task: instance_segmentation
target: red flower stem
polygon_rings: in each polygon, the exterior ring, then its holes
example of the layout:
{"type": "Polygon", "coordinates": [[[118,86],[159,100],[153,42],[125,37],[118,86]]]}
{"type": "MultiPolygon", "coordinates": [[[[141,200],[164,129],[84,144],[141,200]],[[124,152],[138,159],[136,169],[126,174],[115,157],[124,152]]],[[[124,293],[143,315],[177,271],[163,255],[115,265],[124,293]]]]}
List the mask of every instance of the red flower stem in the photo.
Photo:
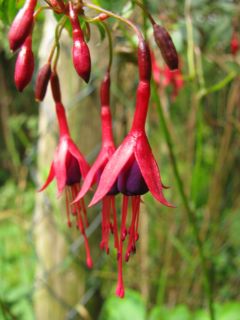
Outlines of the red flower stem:
{"type": "Polygon", "coordinates": [[[149,19],[152,25],[156,24],[155,20],[154,19],[145,6],[145,5],[140,2],[141,1],[135,0],[131,0],[134,2],[142,9],[144,13],[149,19]]]}
{"type": "Polygon", "coordinates": [[[80,25],[78,18],[78,16],[76,12],[73,8],[71,1],[69,3],[69,16],[71,23],[73,31],[73,40],[77,39],[75,38],[77,37],[79,41],[84,41],[84,36],[82,31],[80,25]]]}
{"type": "Polygon", "coordinates": [[[33,11],[34,10],[37,3],[37,0],[28,0],[26,1],[24,6],[25,6],[29,9],[27,10],[32,10],[33,11]]]}
{"type": "Polygon", "coordinates": [[[102,141],[103,145],[106,145],[111,144],[111,146],[113,142],[112,121],[111,112],[109,107],[110,101],[110,75],[108,70],[102,82],[100,90],[101,110],[101,116],[102,136],[102,141]]]}
{"type": "Polygon", "coordinates": [[[148,109],[150,96],[150,83],[147,81],[140,81],[137,91],[136,105],[135,110],[133,122],[131,130],[132,131],[144,130],[145,126],[148,109]]]}
{"type": "Polygon", "coordinates": [[[65,110],[62,104],[60,103],[56,103],[55,108],[56,108],[56,112],[59,126],[60,136],[68,135],[70,134],[69,131],[68,124],[67,122],[65,110]]]}

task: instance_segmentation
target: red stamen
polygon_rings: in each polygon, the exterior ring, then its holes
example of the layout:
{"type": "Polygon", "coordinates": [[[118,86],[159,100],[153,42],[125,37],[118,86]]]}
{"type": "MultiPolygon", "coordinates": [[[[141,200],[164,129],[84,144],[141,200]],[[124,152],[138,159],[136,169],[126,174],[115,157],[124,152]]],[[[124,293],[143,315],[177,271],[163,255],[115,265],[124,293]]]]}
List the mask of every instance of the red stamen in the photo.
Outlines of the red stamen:
{"type": "Polygon", "coordinates": [[[113,217],[113,221],[114,225],[113,223],[114,240],[114,246],[117,250],[119,254],[119,243],[118,230],[117,217],[117,213],[116,209],[115,204],[114,196],[109,196],[111,201],[113,217]]]}
{"type": "Polygon", "coordinates": [[[103,249],[105,248],[107,255],[109,252],[109,243],[110,225],[110,217],[111,201],[110,197],[107,196],[103,198],[102,203],[102,240],[100,244],[100,248],[103,249]]]}
{"type": "Polygon", "coordinates": [[[127,235],[126,222],[127,215],[128,209],[128,196],[125,196],[124,194],[123,198],[122,213],[122,218],[121,233],[121,237],[122,241],[124,241],[127,235]]]}
{"type": "Polygon", "coordinates": [[[66,201],[66,205],[67,221],[68,227],[71,227],[72,225],[70,218],[70,201],[71,203],[70,194],[70,190],[67,186],[65,190],[66,201]]]}

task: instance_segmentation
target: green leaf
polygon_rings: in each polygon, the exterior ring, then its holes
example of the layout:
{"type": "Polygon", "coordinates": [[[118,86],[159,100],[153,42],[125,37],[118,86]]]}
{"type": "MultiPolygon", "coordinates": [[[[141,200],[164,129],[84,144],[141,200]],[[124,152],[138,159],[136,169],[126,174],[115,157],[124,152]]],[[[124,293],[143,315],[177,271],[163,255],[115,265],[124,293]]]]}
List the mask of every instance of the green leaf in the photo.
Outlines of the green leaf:
{"type": "Polygon", "coordinates": [[[190,312],[187,307],[188,306],[183,305],[179,305],[173,309],[168,309],[165,307],[164,306],[160,307],[155,307],[151,312],[149,320],[191,320],[191,316],[190,312]]]}
{"type": "Polygon", "coordinates": [[[107,299],[103,307],[99,320],[131,320],[129,319],[146,320],[146,309],[143,301],[140,295],[136,292],[131,290],[127,290],[124,299],[121,299],[115,296],[111,296],[111,297],[107,299]]]}

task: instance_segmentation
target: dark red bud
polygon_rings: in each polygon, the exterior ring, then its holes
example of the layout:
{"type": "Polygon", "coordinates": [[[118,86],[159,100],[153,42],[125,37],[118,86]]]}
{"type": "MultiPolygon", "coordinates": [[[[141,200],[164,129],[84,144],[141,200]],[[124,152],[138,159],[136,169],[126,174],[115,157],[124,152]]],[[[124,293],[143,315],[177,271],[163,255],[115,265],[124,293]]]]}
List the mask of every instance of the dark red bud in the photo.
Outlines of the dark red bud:
{"type": "Polygon", "coordinates": [[[147,44],[144,40],[140,41],[139,40],[138,53],[138,58],[139,74],[140,80],[146,81],[150,81],[151,77],[151,58],[149,48],[147,44]]]}
{"type": "Polygon", "coordinates": [[[33,74],[34,68],[34,57],[31,46],[32,44],[32,40],[31,36],[28,36],[23,45],[18,55],[15,67],[15,71],[14,78],[17,89],[21,92],[28,85],[31,80],[33,74]]]}
{"type": "Polygon", "coordinates": [[[19,11],[14,20],[11,26],[8,36],[10,49],[14,51],[21,47],[23,44],[25,40],[30,33],[31,32],[34,21],[33,14],[34,16],[34,9],[36,5],[37,1],[38,0],[27,0],[25,3],[24,7],[19,11]]]}
{"type": "Polygon", "coordinates": [[[35,98],[37,101],[41,101],[44,99],[51,74],[51,67],[50,63],[46,63],[39,71],[37,77],[35,88],[35,98]]]}
{"type": "Polygon", "coordinates": [[[101,84],[100,93],[100,97],[102,107],[103,106],[109,106],[110,102],[110,75],[108,71],[105,75],[104,79],[101,84]]]}
{"type": "Polygon", "coordinates": [[[56,103],[60,103],[61,101],[61,93],[59,80],[58,76],[56,72],[53,72],[51,75],[50,81],[51,83],[51,87],[53,98],[55,102],[56,103]]]}
{"type": "Polygon", "coordinates": [[[154,38],[156,43],[160,49],[162,55],[165,62],[171,70],[178,69],[178,55],[176,49],[172,40],[169,34],[165,28],[160,26],[160,25],[155,24],[153,25],[154,33],[154,38]]]}

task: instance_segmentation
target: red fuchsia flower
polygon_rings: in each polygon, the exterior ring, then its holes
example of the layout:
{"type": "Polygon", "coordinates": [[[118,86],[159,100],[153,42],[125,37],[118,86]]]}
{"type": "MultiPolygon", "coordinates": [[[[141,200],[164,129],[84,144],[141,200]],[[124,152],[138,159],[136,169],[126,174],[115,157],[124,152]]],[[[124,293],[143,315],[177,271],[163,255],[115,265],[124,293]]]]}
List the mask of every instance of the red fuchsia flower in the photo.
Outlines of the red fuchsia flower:
{"type": "Polygon", "coordinates": [[[232,34],[230,46],[231,46],[231,52],[233,56],[235,56],[239,50],[240,47],[239,38],[236,31],[234,30],[232,34]]]}
{"type": "Polygon", "coordinates": [[[34,10],[37,3],[37,0],[26,0],[26,1],[22,9],[19,11],[12,24],[8,35],[9,41],[10,49],[14,51],[21,47],[23,44],[25,40],[30,33],[32,29],[34,21],[34,10]]]}
{"type": "Polygon", "coordinates": [[[167,206],[172,206],[165,198],[163,194],[163,186],[158,166],[151,150],[145,131],[145,125],[149,102],[150,94],[151,60],[149,49],[144,40],[140,40],[138,50],[138,58],[140,81],[137,91],[136,107],[132,127],[129,133],[110,159],[103,171],[95,194],[89,206],[96,204],[99,201],[103,199],[116,182],[120,192],[124,194],[123,201],[121,227],[121,238],[119,250],[118,265],[119,272],[118,275],[118,283],[116,293],[119,297],[124,297],[124,287],[122,275],[123,242],[127,235],[129,236],[125,259],[127,262],[131,253],[135,253],[136,248],[135,244],[138,238],[138,226],[140,203],[141,195],[149,191],[158,201],[167,206]],[[132,217],[129,230],[126,226],[129,195],[131,197],[132,203],[132,217]]]}
{"type": "Polygon", "coordinates": [[[20,92],[24,90],[24,88],[28,85],[31,80],[34,70],[34,56],[32,50],[32,37],[33,36],[29,35],[24,42],[24,43],[21,48],[16,61],[14,78],[16,87],[20,92]]]}
{"type": "Polygon", "coordinates": [[[172,99],[175,99],[178,95],[184,84],[182,73],[180,69],[171,70],[166,64],[163,69],[158,66],[155,56],[153,52],[151,52],[152,64],[153,79],[159,86],[164,88],[170,86],[172,87],[172,99]]]}
{"type": "Polygon", "coordinates": [[[59,197],[65,190],[66,202],[66,207],[68,223],[68,226],[71,227],[71,213],[76,219],[76,224],[84,238],[86,253],[86,264],[90,269],[92,266],[92,261],[87,237],[84,229],[88,226],[85,204],[83,199],[78,203],[71,205],[72,201],[77,195],[80,190],[81,178],[85,179],[89,169],[89,166],[84,157],[71,139],[67,122],[65,111],[61,101],[61,96],[57,74],[53,73],[51,77],[51,86],[55,104],[60,136],[59,141],[49,173],[46,181],[39,191],[43,191],[53,180],[55,178],[57,183],[58,195],[59,197]]]}
{"type": "MultiPolygon", "coordinates": [[[[110,107],[110,75],[108,71],[101,85],[100,95],[101,105],[101,113],[102,135],[102,146],[99,154],[96,160],[90,169],[86,177],[82,186],[81,190],[74,201],[76,203],[81,200],[95,182],[99,180],[103,170],[106,165],[115,151],[115,147],[113,139],[112,128],[112,123],[110,107]]],[[[110,232],[112,231],[114,235],[115,243],[115,247],[118,251],[119,249],[118,231],[117,224],[117,217],[115,205],[115,201],[114,196],[119,192],[116,185],[105,195],[102,200],[102,239],[100,245],[101,249],[105,249],[106,253],[109,254],[109,240],[110,232]]]]}
{"type": "Polygon", "coordinates": [[[91,69],[91,61],[89,49],[84,39],[84,36],[80,26],[77,13],[73,6],[71,2],[69,2],[69,16],[73,31],[72,32],[73,42],[72,53],[73,63],[76,71],[81,78],[86,82],[88,82],[90,77],[91,69]]]}
{"type": "Polygon", "coordinates": [[[166,87],[170,85],[171,87],[172,85],[172,98],[174,99],[178,96],[179,92],[182,88],[184,84],[183,77],[180,69],[174,70],[170,70],[166,65],[163,71],[164,78],[163,81],[163,86],[166,87]]]}

